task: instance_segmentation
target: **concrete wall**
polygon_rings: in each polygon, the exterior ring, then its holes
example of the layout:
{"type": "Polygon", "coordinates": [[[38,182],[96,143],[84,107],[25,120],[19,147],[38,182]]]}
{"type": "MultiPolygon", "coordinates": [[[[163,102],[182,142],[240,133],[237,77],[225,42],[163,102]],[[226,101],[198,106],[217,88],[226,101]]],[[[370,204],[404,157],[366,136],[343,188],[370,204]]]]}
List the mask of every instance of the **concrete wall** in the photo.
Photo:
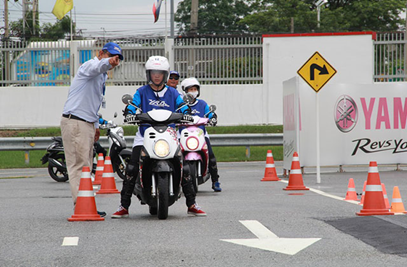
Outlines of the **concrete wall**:
{"type": "MultiPolygon", "coordinates": [[[[68,93],[68,87],[5,87],[0,89],[0,128],[18,128],[59,126],[62,112],[68,93]]],[[[263,85],[203,85],[201,91],[201,98],[206,100],[210,104],[215,104],[217,107],[217,112],[220,125],[260,124],[267,123],[263,110],[263,106],[258,104],[262,102],[264,92],[263,85]]],[[[119,114],[115,121],[118,125],[123,123],[122,111],[125,105],[120,101],[123,94],[135,94],[136,87],[119,87],[107,86],[106,93],[107,105],[106,109],[101,109],[100,112],[106,120],[111,120],[115,111],[119,114]]]]}

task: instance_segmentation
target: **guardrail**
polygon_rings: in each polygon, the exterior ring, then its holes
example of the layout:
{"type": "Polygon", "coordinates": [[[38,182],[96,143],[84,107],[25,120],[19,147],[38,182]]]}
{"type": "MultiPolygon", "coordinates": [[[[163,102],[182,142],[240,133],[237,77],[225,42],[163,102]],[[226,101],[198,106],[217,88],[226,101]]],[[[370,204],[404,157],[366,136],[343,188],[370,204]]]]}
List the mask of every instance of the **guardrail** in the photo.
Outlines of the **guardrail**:
{"type": "MultiPolygon", "coordinates": [[[[246,146],[246,154],[249,159],[250,155],[250,146],[283,146],[283,134],[212,134],[210,136],[211,146],[246,146]]],[[[0,138],[0,151],[25,151],[26,164],[29,162],[29,150],[44,150],[53,142],[51,137],[14,137],[12,138],[0,138]]],[[[106,136],[101,136],[99,141],[102,146],[106,148],[108,147],[108,141],[106,136]]],[[[128,147],[132,147],[134,136],[125,136],[128,147]]]]}
{"type": "MultiPolygon", "coordinates": [[[[211,145],[215,146],[283,146],[283,134],[212,134],[210,137],[211,145]]],[[[29,150],[45,150],[52,142],[51,137],[16,137],[11,138],[0,138],[0,151],[11,151],[16,150],[20,151],[29,150]]],[[[101,136],[99,141],[102,146],[106,148],[108,147],[107,136],[101,136]]],[[[126,136],[127,147],[132,147],[134,136],[126,136]]]]}

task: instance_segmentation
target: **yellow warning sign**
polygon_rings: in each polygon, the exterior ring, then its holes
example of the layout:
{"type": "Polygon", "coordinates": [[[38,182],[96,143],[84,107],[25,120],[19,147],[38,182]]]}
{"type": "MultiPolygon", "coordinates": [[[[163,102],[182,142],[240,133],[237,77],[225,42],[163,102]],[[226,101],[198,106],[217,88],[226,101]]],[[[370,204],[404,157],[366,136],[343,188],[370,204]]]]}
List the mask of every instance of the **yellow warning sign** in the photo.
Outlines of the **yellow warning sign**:
{"type": "Polygon", "coordinates": [[[338,72],[316,51],[309,59],[297,72],[317,93],[334,75],[338,72]]]}

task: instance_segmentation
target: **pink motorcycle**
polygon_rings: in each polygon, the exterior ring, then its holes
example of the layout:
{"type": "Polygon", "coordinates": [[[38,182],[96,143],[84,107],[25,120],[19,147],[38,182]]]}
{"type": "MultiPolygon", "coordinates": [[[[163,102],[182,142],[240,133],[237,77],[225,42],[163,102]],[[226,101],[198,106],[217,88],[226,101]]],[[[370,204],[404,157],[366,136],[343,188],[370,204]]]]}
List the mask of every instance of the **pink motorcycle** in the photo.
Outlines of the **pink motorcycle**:
{"type": "Polygon", "coordinates": [[[202,118],[198,116],[193,116],[194,122],[180,124],[180,142],[182,151],[184,158],[184,164],[185,166],[189,165],[190,174],[193,184],[195,192],[198,192],[198,186],[206,182],[210,177],[208,170],[209,158],[208,148],[206,143],[205,138],[204,130],[198,126],[204,126],[209,123],[209,118],[202,118]]]}

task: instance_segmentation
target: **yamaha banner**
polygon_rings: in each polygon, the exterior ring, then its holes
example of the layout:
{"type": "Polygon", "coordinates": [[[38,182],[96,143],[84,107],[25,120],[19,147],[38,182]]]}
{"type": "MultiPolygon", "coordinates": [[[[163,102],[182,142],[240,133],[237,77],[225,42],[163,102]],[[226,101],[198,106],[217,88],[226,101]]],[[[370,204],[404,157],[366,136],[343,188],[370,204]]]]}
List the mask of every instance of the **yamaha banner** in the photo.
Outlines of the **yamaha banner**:
{"type": "MultiPolygon", "coordinates": [[[[388,164],[407,163],[407,83],[382,83],[378,84],[337,84],[327,85],[319,92],[320,118],[320,160],[321,166],[367,164],[371,161],[375,161],[379,164],[388,164]]],[[[290,169],[292,153],[295,149],[299,153],[301,166],[316,166],[316,103],[315,92],[303,81],[296,77],[284,83],[284,97],[283,102],[284,108],[284,169],[290,169]]]]}

